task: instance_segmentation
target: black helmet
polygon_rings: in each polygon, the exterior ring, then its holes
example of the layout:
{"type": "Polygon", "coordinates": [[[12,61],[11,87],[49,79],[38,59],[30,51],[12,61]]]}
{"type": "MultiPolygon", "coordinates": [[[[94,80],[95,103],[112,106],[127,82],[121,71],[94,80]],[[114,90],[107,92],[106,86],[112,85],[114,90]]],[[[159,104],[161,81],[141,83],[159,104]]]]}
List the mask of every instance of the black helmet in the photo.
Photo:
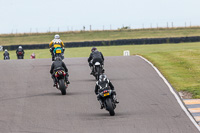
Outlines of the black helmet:
{"type": "Polygon", "coordinates": [[[61,58],[59,57],[55,57],[55,61],[61,61],[61,58]]]}
{"type": "Polygon", "coordinates": [[[99,81],[102,81],[100,82],[105,81],[107,80],[107,76],[105,74],[101,74],[99,77],[99,81]]]}
{"type": "Polygon", "coordinates": [[[95,47],[94,46],[91,50],[91,52],[93,52],[98,49],[95,47]]]}

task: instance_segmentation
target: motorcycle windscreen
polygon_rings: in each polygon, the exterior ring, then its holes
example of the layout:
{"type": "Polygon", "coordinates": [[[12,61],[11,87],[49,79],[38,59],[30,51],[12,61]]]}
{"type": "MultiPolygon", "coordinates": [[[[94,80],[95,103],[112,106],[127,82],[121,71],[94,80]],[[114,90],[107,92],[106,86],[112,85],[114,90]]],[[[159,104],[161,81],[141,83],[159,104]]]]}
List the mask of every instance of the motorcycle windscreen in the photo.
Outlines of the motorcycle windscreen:
{"type": "Polygon", "coordinates": [[[99,82],[99,84],[102,88],[106,88],[107,87],[107,83],[105,82],[99,82]]]}

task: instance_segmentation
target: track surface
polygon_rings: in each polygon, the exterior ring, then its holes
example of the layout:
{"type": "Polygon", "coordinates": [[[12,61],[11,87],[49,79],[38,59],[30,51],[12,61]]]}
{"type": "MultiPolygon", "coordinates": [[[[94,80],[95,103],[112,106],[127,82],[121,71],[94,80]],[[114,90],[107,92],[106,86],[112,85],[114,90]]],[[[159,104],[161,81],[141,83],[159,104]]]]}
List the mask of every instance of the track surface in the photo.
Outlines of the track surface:
{"type": "Polygon", "coordinates": [[[129,57],[106,57],[105,66],[106,74],[113,83],[117,92],[117,96],[120,102],[116,109],[116,115],[113,117],[109,116],[108,112],[100,109],[100,106],[94,93],[95,82],[94,77],[89,75],[90,71],[89,67],[87,63],[87,58],[72,58],[63,60],[68,65],[71,83],[67,91],[67,96],[62,96],[58,89],[52,87],[53,83],[49,73],[51,63],[50,59],[24,60],[20,60],[0,61],[0,133],[84,133],[100,133],[104,132],[115,133],[195,133],[199,132],[196,128],[185,114],[165,84],[150,65],[140,58],[135,56],[129,57]]]}

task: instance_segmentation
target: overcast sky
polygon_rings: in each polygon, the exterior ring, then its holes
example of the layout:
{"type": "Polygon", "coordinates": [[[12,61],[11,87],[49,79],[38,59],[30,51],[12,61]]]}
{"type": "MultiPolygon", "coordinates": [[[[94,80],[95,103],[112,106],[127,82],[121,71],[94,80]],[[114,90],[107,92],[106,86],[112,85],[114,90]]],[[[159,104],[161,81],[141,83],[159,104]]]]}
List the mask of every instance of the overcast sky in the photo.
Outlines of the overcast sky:
{"type": "Polygon", "coordinates": [[[89,30],[89,26],[92,25],[92,29],[116,29],[123,26],[129,26],[132,28],[145,28],[161,26],[167,26],[167,21],[169,26],[171,26],[173,21],[173,26],[185,26],[185,23],[187,26],[194,25],[200,25],[200,0],[0,0],[0,33],[9,33],[38,32],[55,31],[82,30],[84,25],[87,31],[89,30]]]}

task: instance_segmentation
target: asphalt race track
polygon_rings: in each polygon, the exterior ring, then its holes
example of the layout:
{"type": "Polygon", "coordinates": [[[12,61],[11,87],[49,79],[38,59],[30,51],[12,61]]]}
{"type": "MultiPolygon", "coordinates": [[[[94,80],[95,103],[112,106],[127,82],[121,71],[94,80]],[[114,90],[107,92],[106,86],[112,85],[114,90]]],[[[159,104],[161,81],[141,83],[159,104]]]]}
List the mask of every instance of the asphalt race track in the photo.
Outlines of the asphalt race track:
{"type": "Polygon", "coordinates": [[[131,56],[129,57],[105,57],[105,72],[114,85],[116,90],[118,99],[120,103],[115,110],[116,114],[115,116],[109,116],[109,113],[105,110],[101,110],[94,91],[95,81],[93,76],[89,75],[90,71],[87,61],[87,58],[70,58],[64,60],[69,70],[71,84],[70,85],[65,96],[61,95],[60,91],[53,87],[53,82],[49,74],[50,66],[52,62],[51,59],[21,60],[0,61],[0,133],[108,133],[197,133],[199,132],[182,109],[169,89],[153,68],[149,64],[139,57],[135,56],[131,56]]]}

